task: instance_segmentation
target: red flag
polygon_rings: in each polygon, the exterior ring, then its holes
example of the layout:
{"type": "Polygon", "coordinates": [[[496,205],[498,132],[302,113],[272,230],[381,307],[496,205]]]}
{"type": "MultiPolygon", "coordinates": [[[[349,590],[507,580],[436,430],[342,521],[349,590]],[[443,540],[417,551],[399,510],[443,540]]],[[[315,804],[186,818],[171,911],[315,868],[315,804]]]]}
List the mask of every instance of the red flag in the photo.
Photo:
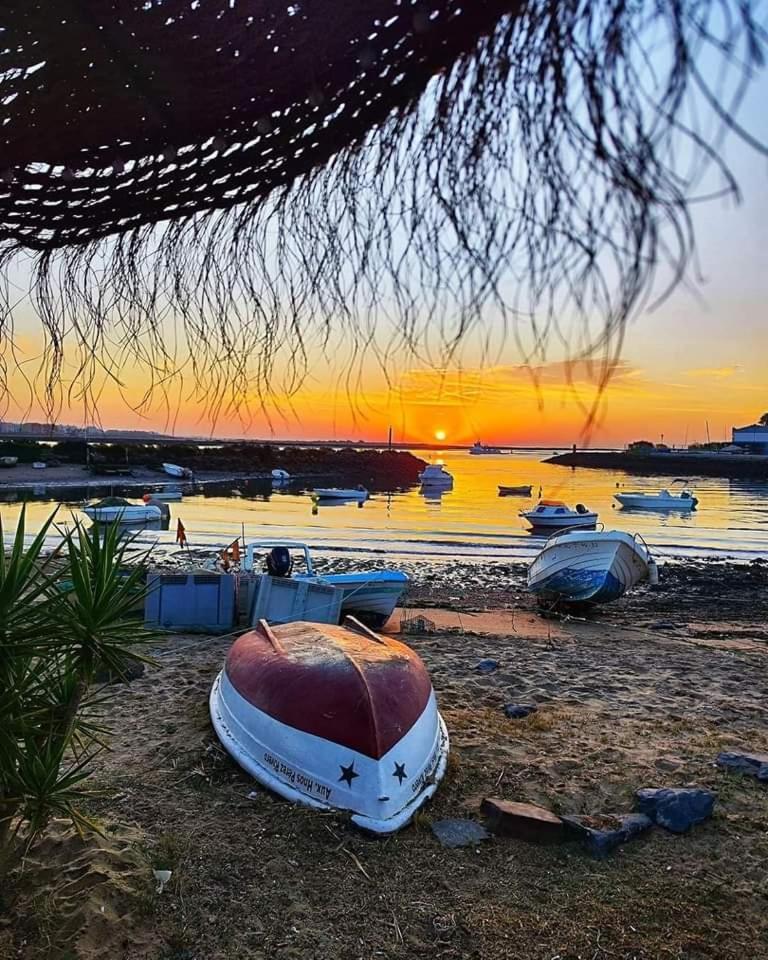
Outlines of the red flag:
{"type": "Polygon", "coordinates": [[[187,544],[187,540],[185,528],[180,518],[177,522],[176,542],[180,544],[182,547],[187,544]]]}
{"type": "Polygon", "coordinates": [[[239,564],[240,560],[240,545],[239,540],[235,540],[232,544],[230,548],[232,556],[232,561],[239,564]]]}

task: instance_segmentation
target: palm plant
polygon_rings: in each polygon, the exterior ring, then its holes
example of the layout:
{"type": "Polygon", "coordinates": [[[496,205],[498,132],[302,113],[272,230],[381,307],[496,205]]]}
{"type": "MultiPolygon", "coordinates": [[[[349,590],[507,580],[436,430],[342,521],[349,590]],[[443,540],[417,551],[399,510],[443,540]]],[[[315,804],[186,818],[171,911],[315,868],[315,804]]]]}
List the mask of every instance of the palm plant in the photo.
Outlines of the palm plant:
{"type": "Polygon", "coordinates": [[[68,816],[78,829],[93,825],[77,807],[87,793],[84,783],[92,772],[94,756],[105,746],[110,727],[103,722],[104,705],[111,695],[109,688],[98,690],[93,681],[102,669],[119,678],[131,664],[147,659],[138,651],[153,637],[133,612],[144,591],[144,563],[125,564],[132,541],[123,539],[117,526],[86,531],[80,524],[65,532],[58,548],[46,556],[43,549],[56,515],[50,516],[32,542],[25,546],[25,514],[23,510],[14,539],[7,545],[0,519],[0,865],[7,862],[22,829],[29,843],[40,834],[52,816],[68,816]]]}

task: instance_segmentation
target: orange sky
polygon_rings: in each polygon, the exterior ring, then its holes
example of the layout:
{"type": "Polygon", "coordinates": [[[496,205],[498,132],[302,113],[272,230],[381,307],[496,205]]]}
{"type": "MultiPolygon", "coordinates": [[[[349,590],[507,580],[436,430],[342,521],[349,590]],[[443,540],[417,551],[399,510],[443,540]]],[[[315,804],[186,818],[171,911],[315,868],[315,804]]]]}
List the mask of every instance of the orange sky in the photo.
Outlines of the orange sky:
{"type": "MultiPolygon", "coordinates": [[[[224,391],[205,389],[195,394],[189,379],[170,384],[166,398],[159,390],[139,414],[134,410],[147,386],[146,376],[129,366],[119,367],[120,388],[94,368],[92,381],[97,410],[88,412],[76,394],[59,409],[58,421],[78,424],[99,421],[102,426],[165,430],[195,435],[385,440],[391,423],[396,440],[432,441],[437,430],[445,431],[447,442],[470,443],[477,440],[515,445],[557,445],[583,442],[586,413],[594,401],[599,374],[583,364],[568,368],[556,342],[532,372],[524,366],[513,341],[503,341],[492,316],[486,316],[482,330],[468,335],[454,364],[444,369],[408,355],[391,357],[388,382],[369,351],[362,367],[350,367],[351,346],[340,336],[324,352],[310,341],[307,375],[302,387],[290,399],[277,393],[265,414],[253,385],[241,417],[227,409],[224,391]],[[219,400],[224,400],[214,424],[209,413],[219,400]],[[351,368],[361,375],[350,383],[346,377],[351,368]]],[[[731,157],[745,195],[741,206],[716,201],[694,208],[698,243],[695,283],[690,278],[652,311],[641,313],[629,326],[619,362],[599,405],[599,415],[589,439],[592,445],[619,445],[641,437],[676,444],[705,440],[708,421],[711,440],[730,438],[730,427],[752,422],[768,409],[768,194],[764,164],[753,154],[731,157]]],[[[39,325],[27,308],[15,314],[16,364],[7,356],[8,386],[13,399],[0,414],[8,419],[43,419],[44,414],[27,386],[40,356],[39,325]]],[[[62,376],[65,395],[75,368],[71,356],[62,376]]]]}

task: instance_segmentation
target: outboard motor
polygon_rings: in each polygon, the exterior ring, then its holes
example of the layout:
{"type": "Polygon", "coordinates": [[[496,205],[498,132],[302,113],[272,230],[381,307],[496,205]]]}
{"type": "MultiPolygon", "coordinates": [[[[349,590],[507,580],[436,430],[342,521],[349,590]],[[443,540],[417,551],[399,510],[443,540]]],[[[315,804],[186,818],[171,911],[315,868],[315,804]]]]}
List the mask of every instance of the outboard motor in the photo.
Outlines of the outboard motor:
{"type": "Polygon", "coordinates": [[[584,504],[580,503],[576,505],[575,509],[578,514],[585,514],[589,512],[589,511],[584,504]]]}
{"type": "Polygon", "coordinates": [[[293,565],[293,561],[289,549],[282,546],[273,547],[267,555],[266,560],[267,571],[271,576],[278,577],[289,577],[292,571],[293,565]]]}

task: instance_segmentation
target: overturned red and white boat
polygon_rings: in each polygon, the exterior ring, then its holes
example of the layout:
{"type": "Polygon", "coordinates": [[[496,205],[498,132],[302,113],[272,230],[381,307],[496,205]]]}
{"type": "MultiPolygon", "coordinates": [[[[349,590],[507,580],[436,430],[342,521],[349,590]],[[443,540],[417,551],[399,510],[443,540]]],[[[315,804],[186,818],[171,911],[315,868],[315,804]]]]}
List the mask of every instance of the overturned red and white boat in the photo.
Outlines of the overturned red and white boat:
{"type": "Polygon", "coordinates": [[[240,637],[233,645],[210,694],[210,712],[217,735],[231,756],[253,777],[288,800],[319,808],[351,811],[354,824],[379,834],[399,830],[434,792],[445,771],[449,741],[427,670],[418,655],[403,643],[377,635],[350,617],[341,626],[300,622],[271,627],[261,620],[258,628],[240,637]]]}

